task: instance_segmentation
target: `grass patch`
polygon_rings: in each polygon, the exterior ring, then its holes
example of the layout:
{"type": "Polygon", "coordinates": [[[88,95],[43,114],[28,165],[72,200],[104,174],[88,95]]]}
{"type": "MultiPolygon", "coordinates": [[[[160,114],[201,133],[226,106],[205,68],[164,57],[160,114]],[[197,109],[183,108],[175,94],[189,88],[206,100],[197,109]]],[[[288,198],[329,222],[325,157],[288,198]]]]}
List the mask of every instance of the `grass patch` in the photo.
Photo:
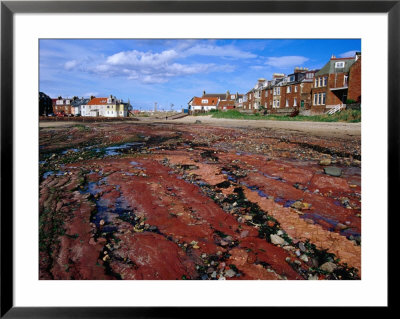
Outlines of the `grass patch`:
{"type": "Polygon", "coordinates": [[[216,111],[212,112],[212,117],[215,118],[236,119],[251,120],[266,120],[289,121],[301,121],[324,122],[348,122],[353,123],[361,121],[361,110],[344,110],[340,112],[336,113],[332,115],[325,114],[309,116],[300,115],[293,117],[288,116],[290,115],[275,115],[277,114],[262,115],[259,113],[252,114],[248,114],[242,113],[237,110],[229,110],[225,112],[223,111],[216,111]]]}

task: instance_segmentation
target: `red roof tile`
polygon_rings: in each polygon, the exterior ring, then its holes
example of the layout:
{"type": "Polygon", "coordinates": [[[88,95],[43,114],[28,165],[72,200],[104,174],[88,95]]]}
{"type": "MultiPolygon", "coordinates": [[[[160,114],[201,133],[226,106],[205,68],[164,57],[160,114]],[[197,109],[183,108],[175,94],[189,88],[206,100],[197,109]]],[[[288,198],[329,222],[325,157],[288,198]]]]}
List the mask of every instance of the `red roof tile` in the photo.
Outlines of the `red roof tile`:
{"type": "Polygon", "coordinates": [[[214,97],[215,98],[205,98],[195,97],[193,100],[192,105],[196,105],[211,106],[216,106],[218,102],[218,98],[214,97]],[[207,99],[209,101],[206,103],[202,103],[202,99],[203,100],[207,99]]]}
{"type": "Polygon", "coordinates": [[[107,102],[107,98],[94,98],[88,102],[88,105],[103,105],[108,104],[107,102]]]}

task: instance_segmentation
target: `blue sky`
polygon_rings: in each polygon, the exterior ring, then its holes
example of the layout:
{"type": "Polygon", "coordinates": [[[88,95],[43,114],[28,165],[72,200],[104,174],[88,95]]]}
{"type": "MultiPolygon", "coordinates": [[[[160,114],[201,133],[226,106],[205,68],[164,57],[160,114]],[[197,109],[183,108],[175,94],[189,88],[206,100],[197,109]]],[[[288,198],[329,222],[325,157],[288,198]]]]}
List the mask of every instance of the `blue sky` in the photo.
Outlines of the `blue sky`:
{"type": "Polygon", "coordinates": [[[274,72],[291,74],[296,66],[317,69],[323,67],[333,54],[337,57],[353,56],[355,51],[361,51],[361,39],[284,39],[280,40],[270,39],[263,40],[257,39],[179,40],[170,39],[154,40],[109,39],[91,40],[41,39],[40,44],[40,61],[39,66],[40,90],[52,97],[93,96],[99,97],[113,95],[127,102],[128,98],[135,109],[153,109],[156,101],[159,109],[169,110],[172,103],[177,111],[186,106],[189,100],[194,96],[201,96],[204,89],[208,93],[224,93],[228,90],[232,93],[245,93],[252,88],[260,77],[270,79],[274,72]]]}

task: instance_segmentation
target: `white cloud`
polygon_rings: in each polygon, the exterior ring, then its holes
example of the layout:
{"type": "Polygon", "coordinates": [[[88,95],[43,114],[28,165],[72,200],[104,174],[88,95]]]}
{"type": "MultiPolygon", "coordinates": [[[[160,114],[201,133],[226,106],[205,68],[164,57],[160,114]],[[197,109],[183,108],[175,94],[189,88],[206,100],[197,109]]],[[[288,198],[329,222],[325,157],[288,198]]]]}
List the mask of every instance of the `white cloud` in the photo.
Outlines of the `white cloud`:
{"type": "Polygon", "coordinates": [[[77,70],[107,77],[123,76],[129,80],[136,80],[145,83],[163,83],[174,77],[195,74],[214,72],[231,72],[236,68],[232,65],[211,63],[195,63],[184,59],[193,55],[204,55],[216,57],[243,58],[257,57],[250,53],[239,50],[232,46],[195,45],[188,48],[187,43],[180,43],[180,45],[174,49],[169,49],[156,53],[149,51],[144,52],[136,50],[127,51],[123,51],[104,57],[99,57],[96,59],[70,60],[63,65],[66,70],[77,70]],[[179,60],[184,62],[176,62],[179,60]]]}
{"type": "Polygon", "coordinates": [[[231,45],[225,46],[201,45],[195,45],[182,53],[187,56],[198,55],[220,57],[235,58],[239,59],[246,58],[255,58],[258,56],[250,52],[243,51],[231,45]]]}
{"type": "Polygon", "coordinates": [[[358,52],[357,50],[356,50],[350,50],[352,51],[348,51],[343,53],[338,56],[342,58],[349,57],[354,57],[357,51],[358,52]]]}
{"type": "Polygon", "coordinates": [[[113,55],[107,58],[107,63],[113,65],[138,66],[155,66],[160,64],[167,63],[172,60],[178,57],[177,51],[172,50],[165,50],[160,53],[142,52],[135,50],[131,51],[123,51],[113,55]]]}
{"type": "Polygon", "coordinates": [[[270,66],[277,67],[282,67],[280,68],[288,67],[299,66],[309,60],[307,57],[301,56],[283,56],[279,57],[267,57],[265,64],[270,66]]]}
{"type": "Polygon", "coordinates": [[[78,62],[75,60],[70,60],[72,61],[68,61],[64,64],[64,68],[67,70],[70,70],[74,68],[78,65],[78,62]]]}

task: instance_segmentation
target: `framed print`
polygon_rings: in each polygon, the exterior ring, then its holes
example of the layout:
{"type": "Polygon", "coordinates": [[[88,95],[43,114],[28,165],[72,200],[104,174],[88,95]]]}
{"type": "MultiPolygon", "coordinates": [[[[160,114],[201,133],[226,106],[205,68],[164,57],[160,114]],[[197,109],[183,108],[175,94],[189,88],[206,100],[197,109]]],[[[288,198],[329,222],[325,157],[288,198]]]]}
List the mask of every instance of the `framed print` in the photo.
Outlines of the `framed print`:
{"type": "Polygon", "coordinates": [[[1,315],[7,317],[186,317],[190,311],[223,315],[225,307],[236,307],[241,314],[253,307],[366,306],[389,307],[388,254],[389,213],[394,205],[393,185],[398,182],[398,124],[399,22],[400,3],[393,1],[1,1],[1,315]]]}

